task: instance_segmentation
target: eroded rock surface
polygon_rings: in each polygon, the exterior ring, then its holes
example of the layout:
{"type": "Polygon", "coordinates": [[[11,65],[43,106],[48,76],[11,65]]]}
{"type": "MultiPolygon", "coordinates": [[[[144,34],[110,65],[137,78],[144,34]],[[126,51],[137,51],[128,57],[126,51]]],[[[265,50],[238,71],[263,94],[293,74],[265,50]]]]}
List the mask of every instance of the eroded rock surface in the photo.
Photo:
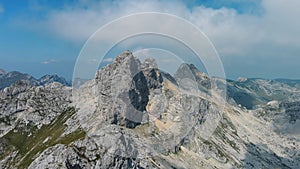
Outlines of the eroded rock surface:
{"type": "MultiPolygon", "coordinates": [[[[295,134],[281,133],[290,129],[283,126],[292,125],[296,126],[299,122],[298,111],[299,104],[296,100],[276,101],[268,101],[265,105],[253,110],[248,110],[237,104],[235,98],[224,98],[230,101],[225,103],[216,96],[215,87],[222,87],[217,90],[224,89],[225,80],[209,77],[192,65],[182,64],[174,76],[160,71],[154,59],[147,59],[143,62],[133,56],[129,50],[121,54],[110,64],[98,70],[93,80],[88,81],[71,92],[70,88],[55,82],[44,86],[37,86],[25,81],[14,84],[0,92],[0,113],[2,134],[0,140],[0,168],[97,168],[101,169],[110,168],[226,168],[291,168],[295,169],[300,168],[299,135],[295,134]],[[275,124],[280,119],[280,126],[275,124]]],[[[257,89],[268,89],[267,93],[272,93],[271,84],[264,81],[256,81],[247,86],[248,79],[238,82],[230,82],[229,91],[242,90],[250,93],[257,89]]],[[[289,85],[284,91],[298,91],[297,85],[289,85]]],[[[274,98],[276,93],[267,98],[274,98]]]]}

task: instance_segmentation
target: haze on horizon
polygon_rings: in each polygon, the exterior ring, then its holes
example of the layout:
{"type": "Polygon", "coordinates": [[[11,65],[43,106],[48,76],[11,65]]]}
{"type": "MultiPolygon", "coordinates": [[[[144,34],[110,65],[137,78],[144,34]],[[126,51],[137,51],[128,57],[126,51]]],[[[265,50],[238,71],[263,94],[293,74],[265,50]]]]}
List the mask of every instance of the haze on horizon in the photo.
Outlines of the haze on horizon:
{"type": "MultiPolygon", "coordinates": [[[[15,70],[28,73],[36,77],[40,77],[45,74],[56,74],[64,76],[68,79],[71,79],[76,58],[87,39],[102,26],[119,17],[139,12],[163,12],[179,16],[193,23],[206,34],[215,46],[223,63],[226,75],[229,79],[236,79],[237,77],[280,78],[300,79],[299,65],[300,61],[300,22],[298,21],[300,1],[294,0],[287,1],[281,0],[254,0],[250,1],[236,0],[196,0],[187,2],[183,1],[162,1],[158,0],[150,1],[127,0],[105,1],[87,1],[83,0],[55,1],[45,0],[41,1],[33,0],[24,1],[10,0],[1,0],[0,5],[0,68],[10,71],[15,70]]],[[[122,52],[121,47],[119,51],[115,51],[104,61],[110,62],[115,55],[122,52]]],[[[137,46],[130,49],[134,52],[142,47],[137,46]]],[[[98,61],[91,60],[90,65],[98,61]]]]}

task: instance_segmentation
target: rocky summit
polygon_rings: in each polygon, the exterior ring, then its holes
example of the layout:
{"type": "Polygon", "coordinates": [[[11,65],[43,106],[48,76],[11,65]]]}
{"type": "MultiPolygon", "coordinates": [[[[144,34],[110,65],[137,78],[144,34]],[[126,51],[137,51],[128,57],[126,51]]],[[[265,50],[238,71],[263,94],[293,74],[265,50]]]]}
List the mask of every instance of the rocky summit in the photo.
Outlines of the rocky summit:
{"type": "MultiPolygon", "coordinates": [[[[236,81],[213,78],[201,72],[192,64],[181,64],[174,76],[160,70],[154,59],[148,58],[142,62],[128,50],[116,57],[114,61],[97,71],[95,78],[73,88],[69,87],[56,77],[45,76],[39,83],[33,83],[28,80],[17,81],[3,88],[0,93],[0,168],[64,168],[68,169],[91,168],[97,168],[101,169],[112,168],[124,169],[131,168],[181,168],[196,169],[203,168],[207,169],[226,168],[273,168],[296,169],[300,168],[299,113],[300,109],[298,97],[300,92],[298,81],[279,80],[247,79],[236,81]]],[[[5,71],[0,76],[6,76],[5,71]]]]}

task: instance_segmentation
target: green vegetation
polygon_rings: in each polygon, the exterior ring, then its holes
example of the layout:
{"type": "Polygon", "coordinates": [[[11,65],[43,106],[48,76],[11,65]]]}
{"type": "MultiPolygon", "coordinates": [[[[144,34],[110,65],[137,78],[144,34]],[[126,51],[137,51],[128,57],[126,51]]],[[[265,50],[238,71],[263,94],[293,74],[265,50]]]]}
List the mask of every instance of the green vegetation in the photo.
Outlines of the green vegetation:
{"type": "MultiPolygon", "coordinates": [[[[46,149],[57,144],[63,144],[68,145],[76,140],[83,139],[86,134],[83,130],[79,129],[69,134],[62,137],[62,133],[63,134],[66,127],[64,124],[75,112],[75,108],[69,108],[62,113],[54,120],[48,125],[44,125],[39,130],[37,127],[30,125],[16,127],[14,130],[12,130],[3,137],[4,141],[7,146],[4,154],[8,154],[8,153],[13,151],[17,151],[17,156],[11,161],[10,165],[14,167],[21,168],[27,168],[31,163],[36,155],[42,152],[46,149]]],[[[5,157],[0,157],[0,160],[4,158],[5,157]]]]}
{"type": "Polygon", "coordinates": [[[152,124],[149,123],[151,122],[147,122],[147,123],[136,126],[133,130],[135,133],[141,137],[143,137],[148,138],[152,136],[156,133],[158,133],[158,131],[157,127],[152,124]]]}
{"type": "Polygon", "coordinates": [[[233,123],[229,120],[227,116],[224,115],[223,118],[223,122],[220,123],[217,127],[214,133],[214,135],[218,136],[224,143],[228,143],[235,151],[239,152],[240,150],[238,146],[234,141],[229,139],[226,135],[226,131],[232,131],[232,135],[231,133],[227,133],[229,134],[234,138],[238,138],[238,136],[236,128],[233,123]]]}
{"type": "Polygon", "coordinates": [[[9,124],[11,123],[9,117],[7,116],[2,117],[0,119],[0,123],[3,123],[7,125],[11,125],[9,124]]]}

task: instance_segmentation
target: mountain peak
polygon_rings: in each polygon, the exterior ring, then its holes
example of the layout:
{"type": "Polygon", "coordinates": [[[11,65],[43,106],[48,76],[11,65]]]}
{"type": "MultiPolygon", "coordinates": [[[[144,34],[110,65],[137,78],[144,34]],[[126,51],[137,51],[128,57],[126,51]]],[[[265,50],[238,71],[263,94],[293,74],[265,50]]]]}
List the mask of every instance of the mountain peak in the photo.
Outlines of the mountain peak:
{"type": "Polygon", "coordinates": [[[127,58],[132,58],[133,56],[132,52],[128,50],[125,51],[115,58],[116,63],[117,62],[121,62],[127,58]]]}
{"type": "MultiPolygon", "coordinates": [[[[281,102],[283,97],[299,99],[299,87],[293,87],[277,82],[249,79],[249,83],[228,82],[228,95],[235,99],[256,103],[251,98],[259,98],[266,102],[264,107],[249,111],[239,106],[233,100],[223,105],[210,92],[210,83],[215,81],[191,64],[183,64],[174,77],[159,70],[154,59],[147,59],[142,63],[129,51],[125,51],[116,58],[114,62],[98,70],[94,79],[73,90],[58,83],[51,83],[41,86],[33,86],[30,80],[19,80],[0,92],[0,150],[3,154],[0,158],[0,168],[140,168],[288,168],[300,168],[299,160],[297,153],[299,146],[296,135],[286,136],[287,130],[298,133],[299,118],[298,114],[300,102],[296,101],[281,102]]],[[[11,76],[5,75],[0,76],[0,83],[9,80],[15,80],[17,76],[11,76]]],[[[45,81],[60,79],[58,75],[47,75],[41,78],[45,81]]],[[[16,72],[8,74],[23,75],[16,72]]]]}
{"type": "Polygon", "coordinates": [[[179,79],[183,78],[184,79],[190,79],[195,80],[195,76],[193,72],[192,73],[191,68],[189,64],[185,63],[181,64],[179,68],[177,70],[174,76],[175,76],[175,78],[179,79]]]}
{"type": "Polygon", "coordinates": [[[142,68],[153,68],[157,69],[158,67],[157,63],[156,63],[155,59],[151,58],[146,58],[142,64],[142,68]]]}
{"type": "Polygon", "coordinates": [[[36,79],[33,77],[25,73],[21,73],[17,71],[13,71],[11,72],[6,73],[1,75],[3,76],[0,76],[0,89],[2,89],[11,85],[12,84],[16,83],[18,81],[23,80],[32,82],[32,84],[36,84],[38,83],[36,79]]]}
{"type": "Polygon", "coordinates": [[[6,74],[6,71],[4,69],[0,69],[0,75],[6,74]]]}
{"type": "Polygon", "coordinates": [[[40,82],[40,85],[44,85],[55,82],[58,82],[66,86],[70,86],[69,82],[67,82],[65,78],[61,77],[60,77],[57,75],[46,75],[37,80],[40,82]]]}
{"type": "Polygon", "coordinates": [[[25,73],[23,73],[16,71],[7,72],[7,74],[4,70],[0,69],[0,89],[4,89],[4,88],[9,86],[19,81],[27,81],[25,82],[30,83],[33,85],[44,85],[49,84],[54,82],[58,82],[66,86],[70,86],[70,83],[63,78],[64,77],[60,77],[57,75],[46,75],[42,77],[39,79],[37,79],[30,75],[25,73]]]}

